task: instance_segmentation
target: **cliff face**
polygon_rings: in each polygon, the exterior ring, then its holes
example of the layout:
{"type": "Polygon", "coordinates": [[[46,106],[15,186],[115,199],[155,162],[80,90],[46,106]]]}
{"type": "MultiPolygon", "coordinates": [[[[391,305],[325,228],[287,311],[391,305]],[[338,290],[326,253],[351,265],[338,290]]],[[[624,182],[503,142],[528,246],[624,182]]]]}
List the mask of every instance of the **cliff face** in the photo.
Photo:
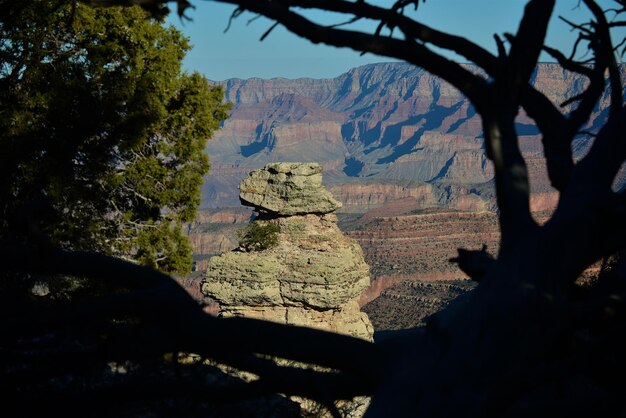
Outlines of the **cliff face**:
{"type": "Polygon", "coordinates": [[[277,244],[271,248],[250,252],[234,251],[210,259],[201,292],[220,302],[220,316],[246,316],[290,324],[317,327],[368,339],[372,338],[373,329],[366,315],[359,310],[358,297],[370,285],[370,274],[361,249],[355,241],[343,235],[337,226],[334,211],[340,204],[321,186],[321,166],[314,164],[268,164],[265,169],[252,172],[241,184],[240,193],[242,201],[261,213],[254,222],[261,226],[272,225],[277,229],[277,244]]]}
{"type": "MultiPolygon", "coordinates": [[[[213,161],[213,169],[204,188],[204,205],[214,207],[235,206],[238,202],[235,187],[250,170],[273,161],[319,161],[324,165],[326,179],[348,211],[363,212],[386,203],[394,195],[403,198],[418,193],[424,205],[458,208],[457,201],[463,200],[463,194],[447,193],[448,188],[483,199],[487,208],[491,204],[493,170],[484,153],[480,119],[464,97],[450,85],[411,65],[400,63],[385,63],[358,67],[334,79],[314,80],[258,79],[225,81],[226,99],[235,103],[231,116],[206,148],[213,161]],[[401,181],[417,190],[421,187],[432,189],[401,193],[394,192],[385,199],[379,197],[382,189],[395,186],[401,181]]],[[[584,80],[553,64],[540,64],[533,78],[534,84],[557,104],[576,95],[583,88],[584,80]]],[[[544,176],[545,169],[536,129],[521,111],[517,126],[522,150],[528,161],[533,193],[548,193],[552,191],[544,176]]],[[[580,156],[588,146],[589,138],[582,137],[574,146],[580,156]]],[[[607,98],[603,98],[599,109],[591,119],[603,118],[607,98]]]]}
{"type": "Polygon", "coordinates": [[[478,249],[485,243],[492,254],[498,251],[499,233],[496,215],[489,212],[473,213],[442,210],[415,213],[410,215],[375,217],[371,219],[361,219],[354,229],[347,234],[362,246],[375,279],[372,285],[364,294],[361,299],[362,304],[372,301],[386,288],[403,281],[422,281],[462,279],[468,278],[449,259],[456,256],[458,247],[478,249]]]}

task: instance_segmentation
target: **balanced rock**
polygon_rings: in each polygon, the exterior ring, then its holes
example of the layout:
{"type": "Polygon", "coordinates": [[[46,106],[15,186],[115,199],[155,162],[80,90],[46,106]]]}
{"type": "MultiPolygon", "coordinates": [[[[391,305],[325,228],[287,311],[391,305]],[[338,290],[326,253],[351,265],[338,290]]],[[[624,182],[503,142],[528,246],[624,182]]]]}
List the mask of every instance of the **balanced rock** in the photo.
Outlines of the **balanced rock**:
{"type": "MultiPolygon", "coordinates": [[[[275,210],[254,221],[259,225],[275,225],[277,244],[261,251],[235,251],[211,258],[201,289],[204,294],[219,301],[221,316],[244,316],[303,326],[315,327],[371,340],[373,329],[367,315],[361,312],[358,305],[358,298],[370,283],[369,266],[365,263],[361,248],[354,240],[343,235],[337,226],[336,214],[321,211],[322,204],[313,204],[310,213],[302,213],[305,209],[300,205],[300,214],[288,216],[275,210]]],[[[270,175],[291,173],[282,177],[274,176],[273,179],[281,178],[282,182],[293,183],[294,178],[309,178],[320,175],[320,165],[307,163],[299,164],[272,164],[278,168],[270,175]]],[[[327,205],[334,200],[320,183],[316,193],[327,205]]],[[[291,187],[283,184],[266,182],[274,190],[284,190],[291,187]]],[[[283,208],[290,207],[290,198],[295,194],[282,194],[283,208]]],[[[250,177],[242,182],[243,191],[250,177]]],[[[270,172],[267,168],[256,172],[270,172]]]]}
{"type": "Polygon", "coordinates": [[[255,207],[257,211],[281,215],[292,215],[312,213],[324,214],[332,212],[341,207],[341,203],[335,199],[322,185],[322,166],[317,163],[269,163],[262,169],[252,171],[239,185],[241,204],[255,207]]]}

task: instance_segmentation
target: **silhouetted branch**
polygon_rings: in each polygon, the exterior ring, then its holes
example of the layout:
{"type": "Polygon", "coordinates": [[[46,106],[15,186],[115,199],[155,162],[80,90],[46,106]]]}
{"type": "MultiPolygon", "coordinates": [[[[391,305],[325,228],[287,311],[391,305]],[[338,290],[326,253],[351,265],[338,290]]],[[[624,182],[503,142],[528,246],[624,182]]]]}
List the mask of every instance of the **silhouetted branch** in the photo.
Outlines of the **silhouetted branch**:
{"type": "Polygon", "coordinates": [[[619,203],[619,199],[611,189],[614,179],[626,157],[626,143],[623,139],[623,133],[626,128],[626,108],[622,107],[619,114],[612,118],[602,127],[588,153],[573,169],[570,183],[554,215],[546,226],[550,229],[560,224],[569,225],[561,232],[569,236],[573,234],[566,229],[576,227],[576,245],[567,244],[574,269],[580,273],[585,268],[607,254],[613,254],[625,245],[624,238],[626,231],[624,227],[623,206],[619,203]]]}
{"type": "Polygon", "coordinates": [[[522,104],[528,116],[534,120],[542,134],[542,141],[547,164],[549,178],[553,187],[561,192],[568,184],[571,171],[574,165],[571,150],[569,138],[566,137],[565,132],[567,132],[567,122],[565,117],[546,96],[531,87],[526,87],[524,92],[522,104]]]}
{"type": "Polygon", "coordinates": [[[275,22],[272,26],[265,31],[259,40],[262,41],[269,36],[269,34],[280,24],[277,22],[275,22]]]}
{"type": "Polygon", "coordinates": [[[468,250],[461,248],[458,249],[458,257],[452,258],[448,261],[457,263],[460,269],[465,273],[473,280],[479,282],[484,277],[488,270],[495,262],[495,258],[485,250],[488,248],[484,245],[480,251],[474,250],[468,250]]]}
{"type": "Polygon", "coordinates": [[[575,169],[577,172],[577,180],[579,184],[584,184],[594,191],[589,194],[597,196],[606,195],[610,192],[613,181],[622,164],[626,158],[626,141],[623,140],[623,134],[626,130],[626,107],[622,106],[617,114],[608,121],[602,128],[598,134],[589,152],[580,162],[575,169]]]}
{"type": "Polygon", "coordinates": [[[584,75],[591,78],[592,74],[592,70],[588,67],[581,65],[575,61],[567,58],[563,53],[553,48],[544,45],[543,50],[546,52],[556,60],[563,68],[569,71],[584,75]]]}
{"type": "Polygon", "coordinates": [[[528,83],[533,71],[535,70],[539,55],[543,47],[549,21],[552,15],[555,3],[555,0],[533,0],[528,2],[525,8],[524,14],[517,33],[512,42],[506,67],[506,77],[502,87],[507,87],[506,93],[509,97],[510,103],[516,105],[520,103],[519,97],[525,87],[528,83]]]}
{"type": "Polygon", "coordinates": [[[407,17],[393,10],[368,4],[364,2],[353,2],[342,0],[282,0],[283,4],[306,9],[313,9],[326,10],[340,13],[351,14],[357,17],[380,21],[376,34],[379,34],[382,27],[399,28],[407,38],[418,40],[425,43],[429,43],[441,48],[450,50],[464,57],[482,67],[490,73],[496,73],[498,63],[490,52],[463,37],[451,35],[437,30],[422,23],[407,17]]]}
{"type": "MultiPolygon", "coordinates": [[[[483,106],[485,98],[483,94],[485,81],[467,70],[460,65],[430,50],[422,44],[353,31],[338,29],[317,24],[290,9],[293,6],[311,8],[321,8],[319,4],[328,6],[327,10],[345,12],[350,7],[361,7],[368,15],[375,12],[373,6],[364,7],[364,3],[353,3],[345,1],[313,0],[309,1],[301,0],[258,1],[248,0],[219,0],[225,3],[234,4],[244,9],[261,14],[282,24],[290,31],[315,43],[322,43],[339,47],[348,47],[357,51],[370,52],[384,56],[401,59],[422,67],[428,71],[441,77],[461,90],[478,107],[483,106]]],[[[387,18],[392,16],[388,10],[380,9],[384,11],[387,18]]]]}
{"type": "Polygon", "coordinates": [[[619,69],[614,53],[614,48],[612,44],[610,32],[610,26],[602,10],[594,0],[583,0],[596,19],[596,25],[600,44],[601,52],[608,65],[609,73],[609,77],[611,88],[611,98],[610,117],[615,117],[620,111],[623,105],[621,75],[619,69]]]}
{"type": "Polygon", "coordinates": [[[494,40],[495,40],[498,51],[498,57],[501,61],[505,59],[507,54],[506,49],[504,43],[500,37],[496,34],[494,34],[494,40]]]}
{"type": "MultiPolygon", "coordinates": [[[[311,386],[318,384],[329,384],[331,392],[336,385],[332,376],[325,380],[321,373],[303,373],[310,381],[297,380],[291,381],[291,376],[282,376],[286,378],[283,382],[247,382],[225,374],[214,367],[204,365],[180,366],[157,369],[137,370],[132,373],[118,373],[113,375],[105,382],[87,382],[72,387],[73,390],[60,390],[53,386],[47,391],[42,391],[32,395],[26,394],[22,396],[8,396],[3,400],[7,410],[20,411],[20,416],[48,415],[52,411],[63,411],[63,416],[91,416],[95,410],[102,416],[118,416],[120,406],[146,403],[151,406],[150,412],[159,411],[158,402],[169,401],[170,416],[173,400],[183,399],[190,404],[196,405],[208,402],[215,404],[225,404],[225,411],[230,411],[229,403],[276,393],[281,389],[289,389],[288,384],[292,382],[291,390],[316,392],[311,386]],[[213,379],[206,378],[213,375],[213,379]]],[[[11,394],[11,388],[5,388],[4,394],[11,394]]],[[[190,407],[184,404],[178,414],[190,407]]]]}
{"type": "MultiPolygon", "coordinates": [[[[572,57],[568,58],[556,50],[547,47],[543,48],[557,59],[564,68],[586,75],[590,80],[588,87],[581,93],[565,101],[561,106],[567,106],[578,101],[578,106],[564,118],[545,97],[527,89],[525,95],[526,99],[523,104],[528,114],[535,120],[543,135],[543,142],[549,177],[554,188],[562,192],[568,185],[573,167],[571,143],[581,128],[588,120],[603,92],[605,87],[604,78],[605,71],[613,55],[604,47],[608,33],[606,27],[596,28],[596,32],[584,27],[585,39],[590,40],[590,47],[594,53],[594,65],[590,68],[580,63],[575,62],[572,57]]],[[[577,43],[583,38],[579,37],[571,56],[575,54],[577,43]]],[[[576,25],[570,22],[573,27],[580,29],[581,25],[576,25]]]]}
{"type": "MultiPolygon", "coordinates": [[[[583,35],[580,36],[589,35],[589,37],[592,33],[591,29],[589,29],[589,25],[588,23],[582,24],[576,24],[567,19],[562,16],[559,16],[559,19],[566,23],[568,25],[573,29],[580,31],[583,35]]],[[[582,39],[579,37],[580,38],[576,41],[578,42],[582,39]]],[[[569,58],[572,59],[573,57],[569,58]]]]}
{"type": "MultiPolygon", "coordinates": [[[[372,378],[379,372],[371,367],[370,361],[381,356],[379,349],[369,342],[355,338],[314,329],[291,326],[244,318],[215,318],[204,313],[196,302],[170,277],[151,269],[101,254],[80,252],[55,251],[47,254],[25,249],[6,249],[1,252],[1,258],[7,260],[2,271],[24,271],[51,274],[65,274],[89,277],[134,288],[149,288],[155,291],[127,296],[119,295],[102,304],[94,303],[92,308],[85,306],[76,311],[69,307],[62,315],[84,315],[88,313],[103,315],[109,301],[114,304],[108,307],[110,313],[115,313],[118,308],[125,312],[136,301],[134,314],[146,317],[159,315],[154,309],[154,305],[161,305],[162,315],[169,315],[169,321],[163,321],[184,343],[188,351],[208,356],[225,352],[236,353],[259,353],[357,373],[367,380],[372,378]],[[330,346],[337,348],[331,352],[324,348],[330,346]]],[[[21,321],[17,318],[11,325],[13,329],[21,321]]],[[[28,325],[26,317],[23,324],[28,325]]]]}
{"type": "Polygon", "coordinates": [[[508,57],[504,61],[504,71],[494,80],[489,110],[479,110],[483,119],[487,155],[494,162],[497,200],[499,209],[501,236],[501,251],[506,251],[509,245],[534,226],[534,222],[530,214],[529,202],[530,188],[526,166],[518,145],[514,122],[524,92],[537,63],[554,5],[554,1],[541,1],[535,0],[528,3],[525,9],[524,16],[515,37],[508,36],[511,46],[508,57]]]}

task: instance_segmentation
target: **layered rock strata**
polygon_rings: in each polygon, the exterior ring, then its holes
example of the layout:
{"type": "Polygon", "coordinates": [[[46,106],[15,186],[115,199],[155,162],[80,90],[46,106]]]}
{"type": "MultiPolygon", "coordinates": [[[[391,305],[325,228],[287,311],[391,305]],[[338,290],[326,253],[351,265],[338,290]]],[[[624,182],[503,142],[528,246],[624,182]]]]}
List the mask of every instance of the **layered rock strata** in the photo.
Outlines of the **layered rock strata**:
{"type": "MultiPolygon", "coordinates": [[[[335,78],[322,80],[303,79],[293,80],[232,79],[219,83],[224,87],[226,100],[234,104],[230,117],[207,145],[207,152],[212,158],[212,170],[203,188],[203,205],[215,208],[235,205],[237,201],[236,186],[248,172],[272,161],[315,161],[324,164],[326,184],[335,187],[334,195],[344,203],[344,210],[362,213],[398,199],[416,196],[425,200],[422,208],[434,206],[462,210],[472,210],[482,200],[489,210],[493,193],[493,167],[486,155],[480,117],[461,92],[437,77],[408,63],[378,63],[355,68],[335,78]],[[462,201],[466,195],[472,199],[471,206],[462,201]],[[398,190],[382,193],[380,189],[392,189],[399,185],[398,190]],[[449,185],[455,193],[446,193],[449,185]]],[[[540,135],[533,120],[521,109],[516,122],[520,149],[526,161],[532,193],[555,193],[548,182],[540,135]]],[[[540,63],[532,77],[532,84],[557,105],[580,94],[587,84],[583,75],[566,71],[557,63],[540,63]]],[[[583,131],[593,132],[606,121],[611,96],[606,92],[583,131]]],[[[571,145],[575,160],[585,155],[594,135],[582,135],[571,145]]],[[[475,73],[481,72],[476,66],[466,65],[466,69],[475,73]]],[[[615,186],[623,188],[626,177],[622,176],[615,186]]],[[[626,76],[626,66],[620,66],[621,75],[626,76]]]]}
{"type": "Polygon", "coordinates": [[[341,206],[323,187],[321,181],[321,165],[312,163],[273,163],[253,172],[240,184],[240,196],[243,203],[252,207],[261,214],[254,222],[260,225],[275,225],[277,229],[277,245],[264,250],[247,252],[236,250],[210,259],[201,291],[219,302],[221,316],[245,316],[296,325],[315,327],[366,339],[372,339],[373,329],[367,316],[359,310],[358,301],[360,294],[370,285],[370,273],[359,245],[352,239],[344,236],[337,226],[334,210],[341,206]]]}
{"type": "Polygon", "coordinates": [[[444,308],[455,298],[475,288],[476,282],[469,280],[442,280],[440,281],[406,281],[398,283],[384,290],[379,297],[364,306],[363,310],[367,312],[373,323],[377,332],[389,330],[406,329],[424,325],[428,317],[444,308]]]}

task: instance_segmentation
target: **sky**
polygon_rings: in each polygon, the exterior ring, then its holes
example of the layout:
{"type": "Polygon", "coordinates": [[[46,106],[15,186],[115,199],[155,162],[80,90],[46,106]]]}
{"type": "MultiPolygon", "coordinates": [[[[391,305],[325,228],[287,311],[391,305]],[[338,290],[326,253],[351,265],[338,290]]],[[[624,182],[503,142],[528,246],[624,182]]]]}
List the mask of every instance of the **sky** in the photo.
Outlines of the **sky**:
{"type": "MultiPolygon", "coordinates": [[[[314,44],[289,32],[279,25],[262,43],[258,40],[273,23],[263,17],[249,22],[255,16],[249,12],[232,21],[229,30],[225,32],[233,6],[202,0],[191,1],[197,9],[186,12],[192,21],[181,21],[174,12],[167,20],[190,38],[193,48],[185,58],[184,69],[188,71],[198,71],[211,80],[224,80],[230,78],[268,78],[281,77],[293,79],[302,77],[319,78],[330,78],[338,76],[351,68],[369,63],[391,61],[391,59],[370,54],[362,55],[349,49],[314,44]]],[[[495,51],[494,33],[516,32],[526,0],[429,0],[422,4],[414,15],[417,19],[436,29],[464,36],[490,50],[495,51]]],[[[575,22],[585,22],[588,15],[584,7],[576,7],[580,0],[560,0],[548,32],[547,44],[560,49],[568,54],[576,36],[557,16],[562,15],[575,22]]],[[[324,22],[337,23],[337,16],[318,15],[324,22]]],[[[376,0],[371,2],[381,5],[389,4],[393,1],[376,0]]],[[[602,6],[612,5],[612,0],[600,0],[602,6]]],[[[363,25],[361,29],[366,30],[367,26],[363,25]]]]}

